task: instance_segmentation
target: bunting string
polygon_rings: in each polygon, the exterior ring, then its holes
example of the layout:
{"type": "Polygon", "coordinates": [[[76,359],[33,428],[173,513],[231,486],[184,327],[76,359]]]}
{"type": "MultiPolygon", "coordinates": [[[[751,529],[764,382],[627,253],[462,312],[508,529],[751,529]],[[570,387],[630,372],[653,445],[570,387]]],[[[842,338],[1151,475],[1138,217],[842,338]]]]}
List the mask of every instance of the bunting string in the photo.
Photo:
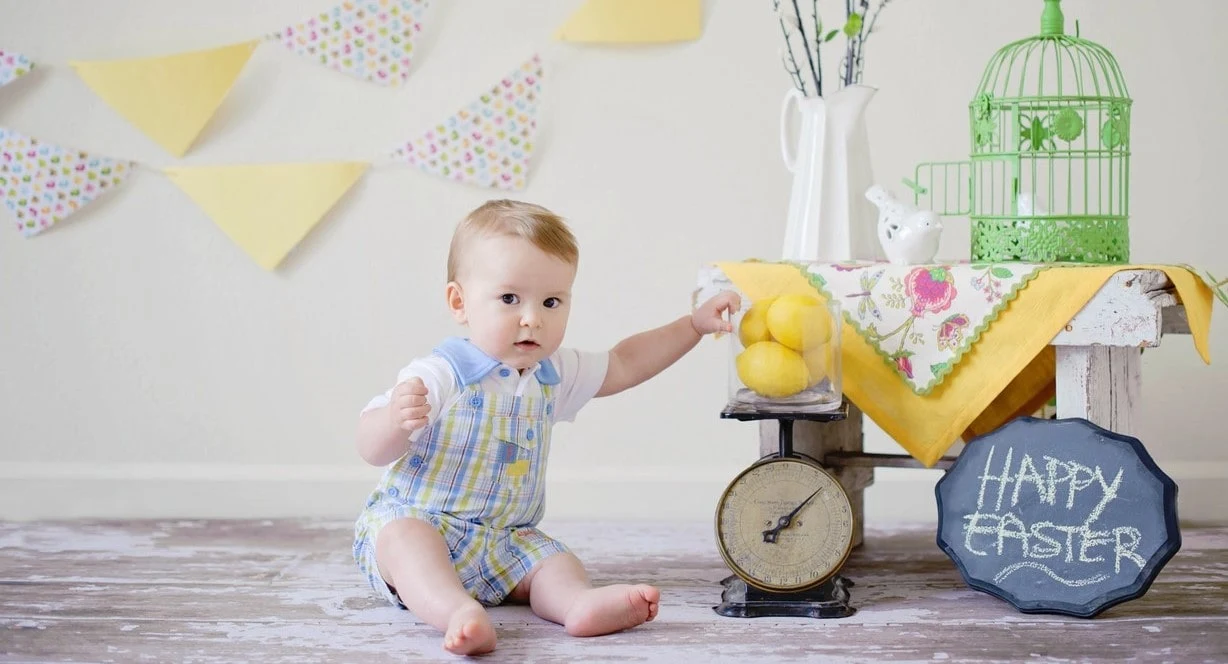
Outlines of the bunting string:
{"type": "MultiPolygon", "coordinates": [[[[0,200],[18,231],[28,239],[41,234],[121,185],[136,171],[163,174],[201,208],[230,239],[264,268],[272,271],[371,168],[406,167],[459,183],[514,192],[526,188],[534,149],[545,74],[540,53],[536,53],[472,96],[471,101],[373,159],[286,164],[274,163],[158,168],[135,160],[98,155],[26,135],[16,129],[0,126],[0,200]]],[[[81,81],[110,108],[169,154],[180,158],[191,152],[261,43],[275,43],[308,60],[352,78],[391,88],[406,84],[416,60],[415,45],[427,29],[431,0],[344,0],[331,9],[242,42],[155,57],[68,62],[81,81]]],[[[700,0],[587,0],[555,34],[555,41],[578,43],[653,43],[698,39],[701,21],[700,0]]],[[[28,55],[0,49],[0,88],[31,73],[37,65],[28,55]]]]}

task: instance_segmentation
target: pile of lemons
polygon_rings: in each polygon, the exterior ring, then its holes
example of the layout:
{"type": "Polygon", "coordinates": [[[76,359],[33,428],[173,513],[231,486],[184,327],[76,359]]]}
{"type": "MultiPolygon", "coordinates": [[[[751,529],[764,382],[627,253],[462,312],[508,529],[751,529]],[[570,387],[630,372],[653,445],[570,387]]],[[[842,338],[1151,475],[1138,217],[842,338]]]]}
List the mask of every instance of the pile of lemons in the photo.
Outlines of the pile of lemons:
{"type": "Polygon", "coordinates": [[[740,380],[749,389],[767,398],[780,398],[794,395],[819,382],[826,374],[832,323],[827,307],[814,296],[791,294],[758,300],[745,312],[738,329],[739,338],[744,349],[736,356],[736,370],[740,380]]]}

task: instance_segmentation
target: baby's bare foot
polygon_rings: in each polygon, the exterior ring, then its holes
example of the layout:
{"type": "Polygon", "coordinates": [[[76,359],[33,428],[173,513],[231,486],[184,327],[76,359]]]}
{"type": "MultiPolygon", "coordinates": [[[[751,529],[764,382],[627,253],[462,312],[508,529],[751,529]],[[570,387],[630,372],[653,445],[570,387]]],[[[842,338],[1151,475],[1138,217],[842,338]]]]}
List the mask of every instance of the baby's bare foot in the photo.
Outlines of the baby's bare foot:
{"type": "Polygon", "coordinates": [[[496,637],[493,627],[485,610],[477,603],[459,608],[450,616],[449,624],[444,637],[443,647],[451,653],[461,655],[474,655],[491,652],[495,649],[496,637]]]}
{"type": "Polygon", "coordinates": [[[621,584],[590,589],[577,598],[565,617],[565,629],[571,636],[598,636],[624,630],[654,619],[658,612],[660,592],[657,588],[647,585],[629,585],[621,584]]]}

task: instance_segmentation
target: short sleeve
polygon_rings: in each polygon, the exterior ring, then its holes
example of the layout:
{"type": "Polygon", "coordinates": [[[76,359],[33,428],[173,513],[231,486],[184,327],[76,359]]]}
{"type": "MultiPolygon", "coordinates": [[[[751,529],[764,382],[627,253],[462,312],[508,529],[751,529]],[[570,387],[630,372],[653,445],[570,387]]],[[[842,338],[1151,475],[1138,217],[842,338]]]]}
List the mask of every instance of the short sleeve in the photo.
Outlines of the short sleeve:
{"type": "Polygon", "coordinates": [[[556,392],[555,421],[573,422],[581,408],[597,393],[605,379],[608,367],[609,352],[586,352],[561,347],[552,358],[561,379],[556,392]]]}
{"type": "MultiPolygon", "coordinates": [[[[372,398],[362,410],[360,415],[374,409],[387,406],[390,402],[392,392],[395,386],[413,377],[419,377],[428,391],[427,400],[430,410],[428,417],[428,426],[436,421],[439,415],[457,393],[456,385],[451,368],[443,357],[431,356],[415,360],[400,370],[393,385],[383,393],[372,398]]],[[[415,441],[427,427],[422,427],[409,437],[411,441],[415,441]]]]}

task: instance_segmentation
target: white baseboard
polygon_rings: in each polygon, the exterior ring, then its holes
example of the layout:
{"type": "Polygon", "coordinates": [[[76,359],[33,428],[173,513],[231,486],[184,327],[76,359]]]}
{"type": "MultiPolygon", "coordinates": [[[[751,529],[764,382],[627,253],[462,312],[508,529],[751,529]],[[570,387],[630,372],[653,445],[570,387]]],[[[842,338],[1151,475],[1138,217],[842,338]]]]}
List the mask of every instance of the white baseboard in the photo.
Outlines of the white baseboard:
{"type": "MultiPolygon", "coordinates": [[[[347,519],[354,518],[380,474],[378,469],[362,467],[180,464],[67,464],[4,462],[0,464],[0,520],[195,518],[314,518],[347,519]]],[[[711,520],[718,497],[736,470],[720,468],[607,467],[588,470],[562,470],[549,477],[547,518],[551,520],[601,519],[606,520],[711,520]]],[[[936,523],[937,515],[932,490],[941,473],[935,470],[880,468],[865,495],[866,522],[869,526],[936,523]]],[[[1164,470],[1179,483],[1179,514],[1184,522],[1228,523],[1228,512],[1220,506],[1228,465],[1222,462],[1167,463],[1164,470]]]]}

